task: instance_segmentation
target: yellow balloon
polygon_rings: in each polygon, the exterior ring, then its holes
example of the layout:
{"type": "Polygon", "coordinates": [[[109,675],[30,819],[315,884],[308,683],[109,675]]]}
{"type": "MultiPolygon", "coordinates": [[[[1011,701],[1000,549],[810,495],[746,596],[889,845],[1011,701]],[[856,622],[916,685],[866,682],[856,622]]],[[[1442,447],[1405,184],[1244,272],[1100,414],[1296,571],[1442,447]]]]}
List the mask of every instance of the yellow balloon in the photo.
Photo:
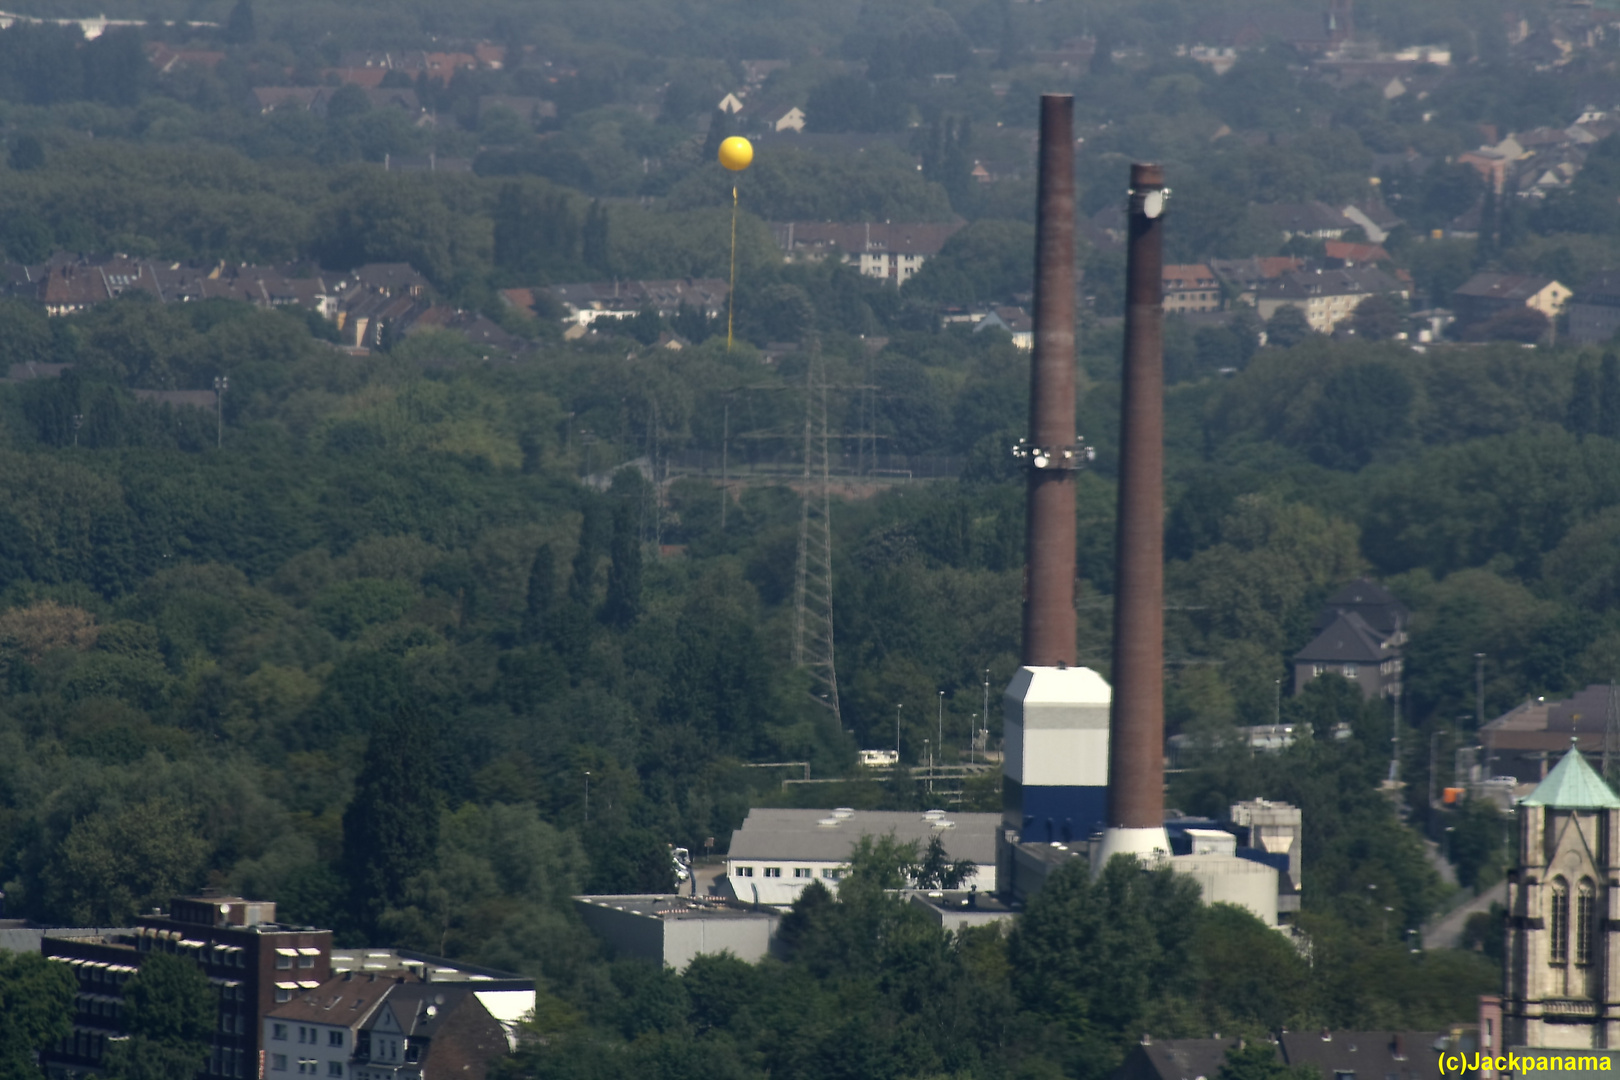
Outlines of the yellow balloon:
{"type": "Polygon", "coordinates": [[[733,136],[725,139],[719,147],[718,160],[727,169],[733,171],[742,171],[750,166],[753,156],[753,148],[748,139],[738,136],[733,136]]]}

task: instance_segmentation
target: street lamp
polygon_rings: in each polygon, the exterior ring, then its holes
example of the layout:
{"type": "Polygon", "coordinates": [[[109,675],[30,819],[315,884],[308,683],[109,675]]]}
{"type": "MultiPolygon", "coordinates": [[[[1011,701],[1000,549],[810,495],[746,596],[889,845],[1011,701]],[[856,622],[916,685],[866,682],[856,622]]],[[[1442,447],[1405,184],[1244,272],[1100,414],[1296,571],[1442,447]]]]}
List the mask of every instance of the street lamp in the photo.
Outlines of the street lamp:
{"type": "Polygon", "coordinates": [[[895,737],[896,766],[898,769],[899,759],[898,761],[901,745],[901,711],[903,708],[903,704],[897,703],[896,708],[895,737]]]}
{"type": "Polygon", "coordinates": [[[229,388],[228,376],[218,375],[212,380],[216,396],[216,448],[222,447],[222,401],[223,395],[229,388]]]}
{"type": "Polygon", "coordinates": [[[591,774],[588,770],[584,772],[584,823],[588,828],[589,820],[589,805],[590,783],[591,774]]]}
{"type": "Polygon", "coordinates": [[[74,444],[76,448],[79,444],[79,432],[83,425],[84,418],[82,413],[77,413],[72,415],[72,425],[74,444]]]}
{"type": "Polygon", "coordinates": [[[939,754],[943,757],[943,709],[945,692],[939,689],[938,694],[937,746],[939,754]]]}
{"type": "MultiPolygon", "coordinates": [[[[984,718],[982,730],[988,731],[988,699],[990,687],[990,669],[986,668],[984,672],[983,689],[984,698],[982,715],[984,718]]],[[[974,732],[970,741],[977,742],[977,733],[974,732]]],[[[987,737],[983,744],[987,751],[987,737]]]]}

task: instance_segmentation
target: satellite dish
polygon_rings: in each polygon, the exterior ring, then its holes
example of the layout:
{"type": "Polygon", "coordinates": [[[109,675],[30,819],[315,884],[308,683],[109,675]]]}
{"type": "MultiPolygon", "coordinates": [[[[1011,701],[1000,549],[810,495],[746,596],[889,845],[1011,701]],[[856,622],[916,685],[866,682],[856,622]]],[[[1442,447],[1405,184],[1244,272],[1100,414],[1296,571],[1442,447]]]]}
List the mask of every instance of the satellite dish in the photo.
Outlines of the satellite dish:
{"type": "Polygon", "coordinates": [[[1144,195],[1143,204],[1143,214],[1149,219],[1157,219],[1163,212],[1165,199],[1163,190],[1150,190],[1144,195]]]}

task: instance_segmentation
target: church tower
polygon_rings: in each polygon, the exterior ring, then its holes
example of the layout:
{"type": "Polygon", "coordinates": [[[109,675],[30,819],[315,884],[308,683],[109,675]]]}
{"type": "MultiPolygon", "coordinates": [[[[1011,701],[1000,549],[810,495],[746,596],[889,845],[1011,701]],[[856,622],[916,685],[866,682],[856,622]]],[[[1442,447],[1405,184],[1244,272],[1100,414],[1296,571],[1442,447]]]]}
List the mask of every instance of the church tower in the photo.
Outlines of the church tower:
{"type": "Polygon", "coordinates": [[[1573,746],[1518,809],[1520,863],[1508,878],[1502,1048],[1518,1046],[1556,1048],[1620,1048],[1620,799],[1573,746]]]}

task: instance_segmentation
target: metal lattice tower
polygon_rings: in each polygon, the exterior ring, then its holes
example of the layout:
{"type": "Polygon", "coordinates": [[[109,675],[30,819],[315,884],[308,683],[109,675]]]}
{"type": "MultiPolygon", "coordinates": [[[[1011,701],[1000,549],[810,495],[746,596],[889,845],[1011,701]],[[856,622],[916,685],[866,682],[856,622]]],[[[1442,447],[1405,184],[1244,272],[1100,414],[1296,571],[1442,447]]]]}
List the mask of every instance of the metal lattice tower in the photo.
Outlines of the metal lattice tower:
{"type": "Polygon", "coordinates": [[[842,723],[835,664],[832,598],[832,545],[830,523],[829,437],[827,423],[827,390],[819,348],[812,342],[806,376],[805,393],[803,488],[796,577],[793,646],[793,664],[811,671],[813,695],[842,723]]]}

